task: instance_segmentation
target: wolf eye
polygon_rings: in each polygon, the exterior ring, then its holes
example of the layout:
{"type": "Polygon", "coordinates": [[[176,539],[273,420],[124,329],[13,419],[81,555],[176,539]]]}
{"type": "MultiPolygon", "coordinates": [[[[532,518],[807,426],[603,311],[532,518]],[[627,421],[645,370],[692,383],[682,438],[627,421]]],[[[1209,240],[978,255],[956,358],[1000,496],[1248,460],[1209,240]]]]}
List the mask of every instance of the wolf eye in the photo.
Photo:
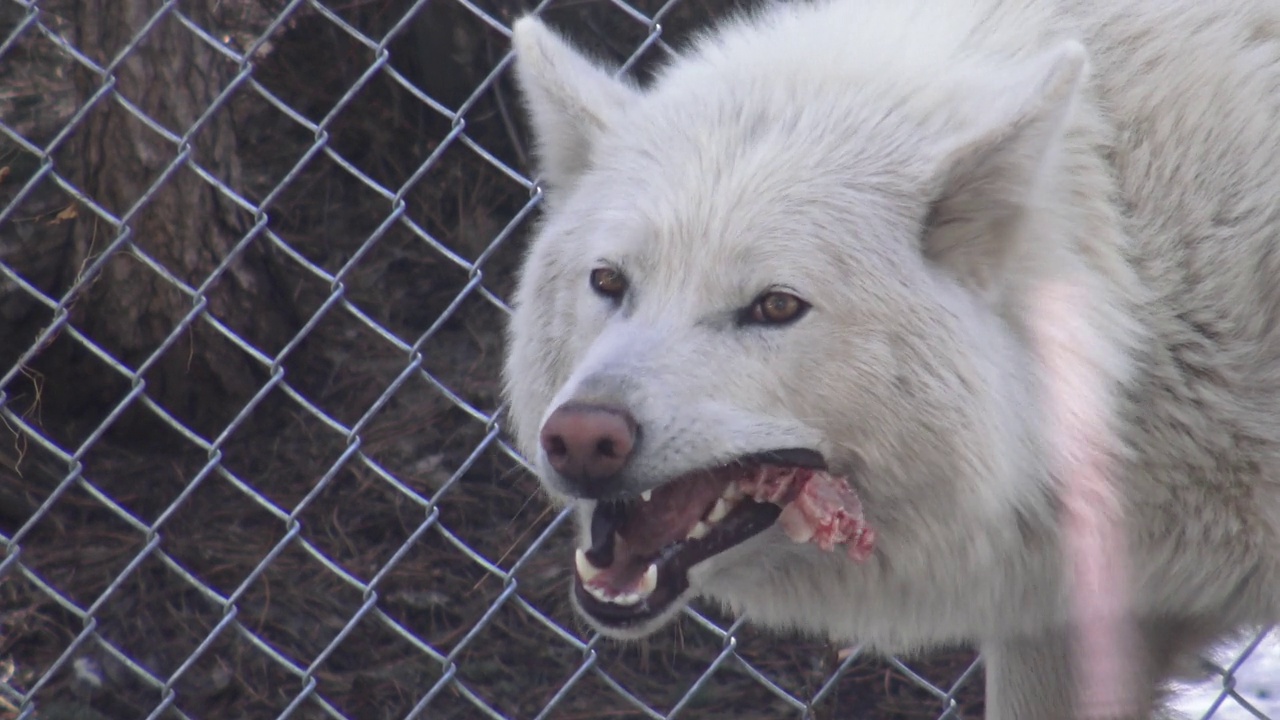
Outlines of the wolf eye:
{"type": "Polygon", "coordinates": [[[625,292],[628,285],[625,276],[620,272],[612,268],[603,267],[592,270],[590,277],[590,283],[593,290],[600,295],[613,299],[619,299],[625,292]]]}
{"type": "Polygon", "coordinates": [[[747,308],[743,319],[751,324],[770,325],[780,325],[794,322],[804,315],[811,305],[794,295],[778,291],[774,291],[763,294],[759,297],[747,308]]]}

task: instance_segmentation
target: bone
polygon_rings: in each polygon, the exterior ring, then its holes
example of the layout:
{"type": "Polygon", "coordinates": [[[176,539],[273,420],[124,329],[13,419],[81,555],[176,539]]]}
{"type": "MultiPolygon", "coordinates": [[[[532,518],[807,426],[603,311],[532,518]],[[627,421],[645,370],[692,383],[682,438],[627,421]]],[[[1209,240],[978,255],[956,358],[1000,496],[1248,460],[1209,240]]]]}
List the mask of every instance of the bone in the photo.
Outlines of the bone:
{"type": "Polygon", "coordinates": [[[778,523],[789,539],[798,544],[808,543],[814,536],[816,529],[796,503],[791,503],[784,508],[778,518],[778,523]]]}

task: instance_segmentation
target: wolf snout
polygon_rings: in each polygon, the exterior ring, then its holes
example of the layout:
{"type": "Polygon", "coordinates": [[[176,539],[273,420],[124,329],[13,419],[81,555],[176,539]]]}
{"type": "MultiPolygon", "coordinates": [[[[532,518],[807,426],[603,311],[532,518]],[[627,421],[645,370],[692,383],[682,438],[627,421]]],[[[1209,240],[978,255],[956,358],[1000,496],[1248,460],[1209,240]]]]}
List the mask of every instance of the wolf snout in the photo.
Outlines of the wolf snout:
{"type": "Polygon", "coordinates": [[[547,419],[540,433],[540,443],[552,468],[568,482],[580,496],[594,498],[609,494],[610,489],[604,482],[618,475],[628,462],[637,441],[638,426],[631,414],[624,409],[609,405],[566,403],[555,410],[547,419]]]}

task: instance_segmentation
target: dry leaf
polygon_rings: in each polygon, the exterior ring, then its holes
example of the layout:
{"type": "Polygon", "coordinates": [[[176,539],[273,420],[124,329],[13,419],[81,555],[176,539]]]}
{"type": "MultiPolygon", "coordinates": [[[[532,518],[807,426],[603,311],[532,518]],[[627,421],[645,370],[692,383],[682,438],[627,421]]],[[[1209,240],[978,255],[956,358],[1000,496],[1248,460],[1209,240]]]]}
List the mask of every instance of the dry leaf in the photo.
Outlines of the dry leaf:
{"type": "Polygon", "coordinates": [[[73,202],[57,214],[51,224],[59,224],[68,220],[74,219],[78,217],[78,206],[73,202]]]}

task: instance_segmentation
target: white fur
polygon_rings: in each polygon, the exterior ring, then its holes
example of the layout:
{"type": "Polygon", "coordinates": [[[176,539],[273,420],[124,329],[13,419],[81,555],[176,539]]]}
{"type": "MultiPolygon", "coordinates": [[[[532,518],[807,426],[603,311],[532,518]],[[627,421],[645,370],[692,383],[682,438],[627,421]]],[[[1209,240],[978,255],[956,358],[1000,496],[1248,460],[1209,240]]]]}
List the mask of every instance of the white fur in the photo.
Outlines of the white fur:
{"type": "Polygon", "coordinates": [[[775,528],[693,569],[694,591],[760,623],[906,651],[957,641],[981,643],[988,665],[990,718],[1068,718],[1071,620],[1060,530],[1064,465],[1086,445],[1105,457],[1129,549],[1130,599],[1142,634],[1137,676],[1154,686],[1178,654],[1237,625],[1280,621],[1280,4],[1277,0],[839,0],[785,5],[727,23],[670,66],[643,92],[591,64],[533,18],[515,25],[517,70],[533,123],[548,203],[515,296],[505,380],[513,434],[558,501],[569,501],[537,447],[542,420],[566,399],[626,405],[644,433],[625,481],[636,493],[684,471],[765,449],[814,446],[853,481],[880,539],[866,564],[790,542],[775,528]],[[766,328],[735,326],[732,315],[767,288],[780,286],[806,299],[814,309],[794,326],[766,328]],[[588,274],[603,262],[623,270],[631,289],[617,310],[589,289],[588,274]],[[1050,402],[1053,383],[1078,384],[1050,402]]]}

